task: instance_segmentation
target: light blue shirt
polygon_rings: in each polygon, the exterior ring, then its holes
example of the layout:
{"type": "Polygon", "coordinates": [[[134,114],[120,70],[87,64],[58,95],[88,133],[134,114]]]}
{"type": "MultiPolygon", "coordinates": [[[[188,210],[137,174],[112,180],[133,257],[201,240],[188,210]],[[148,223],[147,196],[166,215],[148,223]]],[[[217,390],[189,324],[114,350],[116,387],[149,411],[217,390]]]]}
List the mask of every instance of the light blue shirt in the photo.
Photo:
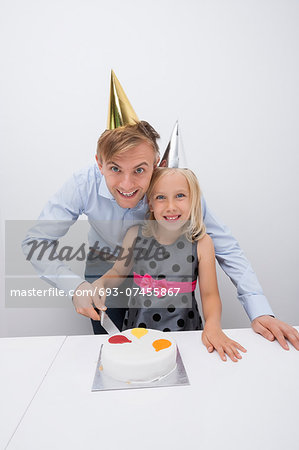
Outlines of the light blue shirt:
{"type": "MultiPolygon", "coordinates": [[[[99,171],[97,163],[75,173],[48,202],[39,216],[37,224],[31,228],[22,244],[24,253],[28,256],[29,248],[28,243],[33,240],[39,240],[56,241],[68,232],[70,227],[82,213],[87,216],[90,227],[88,238],[91,245],[98,241],[100,248],[107,247],[113,250],[116,245],[120,245],[129,227],[134,223],[141,223],[144,218],[148,208],[146,197],[140,200],[136,207],[129,209],[120,207],[108,189],[104,178],[99,171]]],[[[251,321],[260,315],[274,315],[264,294],[256,276],[249,262],[244,255],[238,243],[226,226],[220,223],[207,207],[206,202],[202,196],[202,208],[204,221],[207,232],[213,240],[217,261],[236,287],[238,297],[251,321]]],[[[74,290],[85,280],[72,272],[68,266],[57,260],[50,261],[45,259],[40,261],[32,258],[31,262],[42,278],[51,284],[67,293],[74,290]]]]}

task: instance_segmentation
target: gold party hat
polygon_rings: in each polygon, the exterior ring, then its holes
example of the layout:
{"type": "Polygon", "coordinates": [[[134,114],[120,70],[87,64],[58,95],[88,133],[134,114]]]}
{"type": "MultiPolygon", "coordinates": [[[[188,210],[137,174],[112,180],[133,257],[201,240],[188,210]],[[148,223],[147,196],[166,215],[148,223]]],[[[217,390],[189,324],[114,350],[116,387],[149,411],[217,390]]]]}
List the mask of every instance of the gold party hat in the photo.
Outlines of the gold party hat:
{"type": "Polygon", "coordinates": [[[108,114],[107,129],[111,130],[124,125],[133,124],[140,122],[123,89],[113,70],[111,70],[111,79],[110,90],[109,109],[108,114]]]}
{"type": "Polygon", "coordinates": [[[173,130],[171,134],[170,140],[162,157],[159,166],[169,167],[174,168],[182,167],[186,167],[186,160],[179,132],[178,121],[176,121],[173,130]]]}

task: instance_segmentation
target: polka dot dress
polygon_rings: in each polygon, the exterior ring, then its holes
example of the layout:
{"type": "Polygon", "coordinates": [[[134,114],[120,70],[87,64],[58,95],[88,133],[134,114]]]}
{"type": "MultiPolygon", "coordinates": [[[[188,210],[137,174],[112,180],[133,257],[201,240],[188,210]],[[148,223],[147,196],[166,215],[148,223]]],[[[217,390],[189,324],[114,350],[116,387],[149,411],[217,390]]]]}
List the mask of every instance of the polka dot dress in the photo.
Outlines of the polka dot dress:
{"type": "MultiPolygon", "coordinates": [[[[131,328],[140,327],[155,329],[163,331],[171,331],[198,330],[202,329],[202,320],[199,313],[197,302],[195,298],[194,292],[180,293],[175,295],[177,291],[170,292],[166,290],[166,294],[161,297],[141,291],[141,288],[133,282],[132,291],[129,301],[129,308],[124,319],[123,330],[131,328]]],[[[143,276],[147,273],[156,280],[165,280],[173,282],[191,282],[197,279],[198,270],[197,244],[189,242],[184,235],[180,236],[177,241],[170,245],[163,245],[158,242],[152,237],[147,238],[142,235],[142,229],[140,226],[134,250],[134,261],[133,272],[143,276]]]]}

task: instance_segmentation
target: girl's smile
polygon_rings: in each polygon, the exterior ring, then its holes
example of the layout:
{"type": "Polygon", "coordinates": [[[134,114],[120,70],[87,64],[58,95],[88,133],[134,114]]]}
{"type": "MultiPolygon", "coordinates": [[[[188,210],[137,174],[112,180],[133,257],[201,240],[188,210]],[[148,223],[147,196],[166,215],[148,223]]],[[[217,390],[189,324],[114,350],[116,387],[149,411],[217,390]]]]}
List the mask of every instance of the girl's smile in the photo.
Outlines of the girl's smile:
{"type": "Polygon", "coordinates": [[[164,216],[165,219],[169,221],[174,221],[178,220],[181,216],[182,215],[178,215],[174,216],[164,216]]]}

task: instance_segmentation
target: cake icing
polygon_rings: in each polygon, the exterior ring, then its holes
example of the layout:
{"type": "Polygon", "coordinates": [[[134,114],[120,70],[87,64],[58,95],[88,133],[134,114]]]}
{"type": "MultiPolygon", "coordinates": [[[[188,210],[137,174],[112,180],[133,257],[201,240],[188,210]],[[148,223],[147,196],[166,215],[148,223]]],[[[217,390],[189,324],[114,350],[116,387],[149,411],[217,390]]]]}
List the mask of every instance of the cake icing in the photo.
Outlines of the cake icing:
{"type": "Polygon", "coordinates": [[[127,382],[148,382],[156,380],[171,373],[176,366],[177,345],[174,339],[164,332],[150,329],[140,328],[134,328],[116,334],[109,337],[103,345],[101,359],[103,374],[107,375],[117,380],[127,382]]]}

